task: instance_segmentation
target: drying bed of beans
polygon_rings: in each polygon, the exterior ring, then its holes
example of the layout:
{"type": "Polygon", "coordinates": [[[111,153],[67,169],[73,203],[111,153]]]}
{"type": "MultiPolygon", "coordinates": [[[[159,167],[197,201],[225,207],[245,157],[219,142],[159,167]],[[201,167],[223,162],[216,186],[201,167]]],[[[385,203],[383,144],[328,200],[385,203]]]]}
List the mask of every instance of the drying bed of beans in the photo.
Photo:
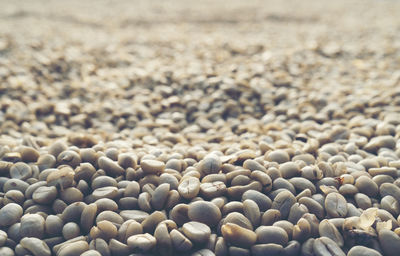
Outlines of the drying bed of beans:
{"type": "Polygon", "coordinates": [[[396,15],[400,10],[400,4],[394,1],[339,1],[321,3],[317,1],[229,1],[208,1],[189,2],[181,0],[159,2],[125,1],[67,2],[38,0],[24,3],[2,2],[0,10],[0,256],[52,256],[198,255],[237,256],[245,255],[310,256],[396,256],[400,251],[400,21],[396,15]]]}

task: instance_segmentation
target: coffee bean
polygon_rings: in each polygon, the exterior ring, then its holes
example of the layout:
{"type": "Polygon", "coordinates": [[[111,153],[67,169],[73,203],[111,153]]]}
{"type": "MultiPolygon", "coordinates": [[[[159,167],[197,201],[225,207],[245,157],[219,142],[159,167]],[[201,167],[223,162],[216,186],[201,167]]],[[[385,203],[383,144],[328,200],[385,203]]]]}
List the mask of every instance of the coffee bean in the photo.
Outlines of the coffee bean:
{"type": "Polygon", "coordinates": [[[56,187],[54,186],[47,187],[45,186],[41,186],[34,191],[32,195],[32,199],[37,203],[44,204],[49,204],[53,203],[56,198],[58,193],[56,187]]]}
{"type": "Polygon", "coordinates": [[[156,246],[156,239],[151,235],[147,233],[143,234],[139,234],[128,237],[127,242],[127,244],[131,250],[139,250],[145,252],[146,252],[152,249],[156,246]]]}
{"type": "Polygon", "coordinates": [[[41,256],[41,255],[45,256],[49,255],[48,256],[52,255],[50,249],[46,243],[39,239],[34,237],[25,237],[21,239],[20,243],[23,247],[34,255],[37,256],[41,256]]]}
{"type": "Polygon", "coordinates": [[[212,174],[214,173],[218,173],[222,165],[222,163],[218,156],[214,155],[215,154],[211,154],[207,156],[204,159],[200,161],[197,167],[197,170],[204,175],[212,174]]]}
{"type": "Polygon", "coordinates": [[[236,224],[232,223],[228,223],[224,225],[222,225],[221,230],[223,236],[225,240],[226,241],[235,246],[241,247],[244,248],[248,248],[252,246],[256,241],[257,239],[257,235],[251,230],[242,227],[236,224]]]}
{"type": "Polygon", "coordinates": [[[289,214],[290,210],[292,206],[295,202],[296,201],[294,196],[293,195],[293,194],[286,190],[280,192],[275,198],[272,204],[271,208],[279,210],[281,214],[281,218],[286,219],[289,214]]]}
{"type": "Polygon", "coordinates": [[[26,214],[22,216],[21,220],[20,233],[22,237],[35,237],[40,239],[42,238],[44,234],[45,224],[45,220],[41,215],[37,214],[26,214]]]}
{"type": "Polygon", "coordinates": [[[199,201],[189,204],[188,209],[188,216],[190,220],[200,222],[206,224],[210,226],[214,226],[220,221],[221,217],[221,212],[219,208],[214,204],[210,202],[202,201],[199,201]]]}
{"type": "Polygon", "coordinates": [[[211,232],[210,228],[206,225],[202,223],[194,221],[191,221],[184,224],[183,225],[182,230],[185,235],[192,241],[195,243],[204,243],[209,237],[211,233],[211,232]]]}
{"type": "Polygon", "coordinates": [[[181,182],[178,187],[178,191],[181,196],[186,199],[191,199],[197,196],[200,190],[200,182],[198,178],[193,177],[190,177],[186,178],[182,181],[181,182]]]}
{"type": "Polygon", "coordinates": [[[89,246],[87,242],[85,241],[76,241],[78,242],[74,242],[67,244],[59,249],[57,253],[58,256],[67,256],[80,255],[84,252],[88,250],[89,250],[89,246]]]}
{"type": "Polygon", "coordinates": [[[313,250],[316,255],[321,256],[325,255],[340,256],[345,256],[345,254],[339,246],[333,241],[327,237],[320,237],[322,238],[317,238],[313,244],[313,250]]]}
{"type": "Polygon", "coordinates": [[[61,234],[63,226],[63,222],[61,218],[56,215],[48,215],[45,222],[45,230],[47,235],[52,236],[56,236],[61,234]]]}
{"type": "Polygon", "coordinates": [[[171,230],[170,234],[173,245],[175,249],[176,250],[180,252],[185,252],[191,250],[192,246],[193,246],[192,242],[187,238],[182,233],[175,229],[174,229],[172,230],[171,230]]]}
{"type": "Polygon", "coordinates": [[[378,234],[379,242],[385,255],[391,256],[392,255],[397,255],[400,248],[400,239],[398,235],[392,231],[390,230],[384,229],[378,232],[378,234]]]}
{"type": "Polygon", "coordinates": [[[370,197],[375,197],[378,193],[378,186],[374,183],[372,179],[366,176],[360,176],[360,177],[356,179],[355,185],[359,191],[361,193],[365,194],[370,197]]]}
{"type": "Polygon", "coordinates": [[[362,256],[366,255],[371,256],[382,256],[382,254],[375,250],[364,246],[355,246],[351,248],[348,253],[347,256],[362,256]]]}
{"type": "Polygon", "coordinates": [[[144,220],[141,224],[145,233],[154,233],[154,231],[158,224],[163,221],[167,219],[165,215],[161,212],[159,211],[155,211],[144,220]]]}
{"type": "Polygon", "coordinates": [[[335,218],[336,217],[345,217],[347,214],[348,209],[346,200],[343,196],[338,193],[332,192],[334,193],[330,193],[326,196],[325,203],[325,208],[328,215],[335,218]]]}
{"type": "Polygon", "coordinates": [[[279,227],[273,226],[260,226],[260,227],[255,230],[255,231],[257,235],[257,242],[260,243],[265,244],[272,243],[279,244],[283,246],[287,245],[288,239],[288,235],[284,229],[279,227]]]}
{"type": "Polygon", "coordinates": [[[251,251],[253,256],[272,255],[281,255],[283,251],[283,249],[282,245],[273,243],[268,243],[266,244],[259,244],[252,246],[251,251]]]}
{"type": "Polygon", "coordinates": [[[262,211],[263,212],[271,208],[272,202],[270,198],[266,195],[258,191],[254,190],[249,190],[245,192],[244,192],[242,196],[242,201],[249,199],[255,202],[258,206],[261,212],[262,211]]]}
{"type": "Polygon", "coordinates": [[[110,239],[109,244],[109,248],[111,252],[112,255],[116,255],[127,256],[130,254],[130,249],[127,244],[122,243],[119,241],[115,239],[110,239]]]}
{"type": "Polygon", "coordinates": [[[73,222],[70,222],[65,224],[62,230],[62,233],[65,240],[69,240],[73,238],[78,237],[80,234],[80,228],[77,224],[73,222]]]}
{"type": "Polygon", "coordinates": [[[339,246],[341,247],[344,245],[344,241],[342,236],[336,227],[330,222],[326,219],[325,219],[321,221],[319,227],[319,233],[321,237],[327,237],[331,239],[333,241],[339,246]]]}
{"type": "Polygon", "coordinates": [[[163,162],[155,160],[142,160],[141,162],[140,160],[140,165],[144,173],[149,174],[157,174],[163,172],[165,168],[165,164],[163,162]]]}
{"type": "Polygon", "coordinates": [[[22,207],[17,204],[13,203],[9,203],[1,208],[0,211],[0,226],[10,226],[15,223],[19,221],[23,213],[23,211],[22,207]]]}

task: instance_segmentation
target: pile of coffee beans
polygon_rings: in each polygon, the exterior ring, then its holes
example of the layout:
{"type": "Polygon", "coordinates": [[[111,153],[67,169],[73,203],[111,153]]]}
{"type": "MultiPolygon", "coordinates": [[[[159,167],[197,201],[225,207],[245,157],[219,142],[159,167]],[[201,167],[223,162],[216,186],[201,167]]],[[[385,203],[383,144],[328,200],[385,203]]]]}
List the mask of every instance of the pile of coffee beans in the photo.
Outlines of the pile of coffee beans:
{"type": "Polygon", "coordinates": [[[389,1],[338,1],[322,4],[317,1],[230,1],[229,6],[223,1],[206,1],[190,2],[178,0],[157,3],[138,1],[58,2],[40,0],[19,5],[12,2],[3,3],[0,12],[0,256],[103,256],[176,255],[259,256],[263,255],[292,256],[396,256],[400,251],[400,21],[396,15],[400,10],[400,3],[389,1]]]}

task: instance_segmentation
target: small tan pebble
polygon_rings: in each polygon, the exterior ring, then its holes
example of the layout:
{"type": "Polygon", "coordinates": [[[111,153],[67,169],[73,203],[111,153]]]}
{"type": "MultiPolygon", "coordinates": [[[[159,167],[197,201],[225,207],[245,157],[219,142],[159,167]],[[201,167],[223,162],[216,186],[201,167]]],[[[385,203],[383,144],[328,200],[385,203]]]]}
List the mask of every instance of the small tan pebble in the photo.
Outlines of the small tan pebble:
{"type": "Polygon", "coordinates": [[[288,240],[288,235],[284,229],[279,227],[273,226],[260,226],[260,227],[255,230],[255,231],[257,235],[257,242],[262,244],[275,243],[284,246],[287,244],[288,240]]]}
{"type": "Polygon", "coordinates": [[[211,234],[211,232],[210,228],[206,225],[202,223],[194,221],[190,221],[190,222],[185,223],[182,228],[183,232],[192,242],[197,243],[202,243],[206,241],[208,241],[207,240],[211,234]]]}
{"type": "Polygon", "coordinates": [[[202,201],[198,201],[190,204],[189,203],[188,210],[188,216],[190,220],[200,222],[208,225],[212,227],[216,225],[221,219],[221,212],[219,208],[214,204],[210,202],[202,201]]]}
{"type": "Polygon", "coordinates": [[[148,159],[140,161],[140,165],[144,173],[149,174],[157,174],[163,172],[165,168],[165,163],[162,162],[157,160],[146,160],[148,159]]]}
{"type": "Polygon", "coordinates": [[[224,225],[222,225],[221,230],[223,236],[225,240],[226,241],[235,246],[241,247],[244,248],[248,248],[252,246],[256,241],[257,239],[257,235],[251,230],[242,227],[236,224],[232,223],[228,223],[224,225]]]}
{"type": "Polygon", "coordinates": [[[23,247],[34,255],[37,256],[50,256],[51,254],[50,248],[48,246],[45,242],[37,238],[31,237],[25,237],[21,239],[20,243],[23,247]]]}

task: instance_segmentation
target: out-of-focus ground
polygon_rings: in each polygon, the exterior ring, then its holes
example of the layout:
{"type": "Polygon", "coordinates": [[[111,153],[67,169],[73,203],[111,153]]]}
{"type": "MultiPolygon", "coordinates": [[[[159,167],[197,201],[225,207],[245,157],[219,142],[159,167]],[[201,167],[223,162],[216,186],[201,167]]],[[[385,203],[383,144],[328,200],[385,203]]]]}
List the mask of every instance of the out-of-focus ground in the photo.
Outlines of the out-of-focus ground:
{"type": "MultiPolygon", "coordinates": [[[[164,73],[172,71],[178,86],[207,77],[231,78],[236,81],[249,81],[252,76],[267,77],[272,84],[290,84],[298,89],[317,90],[329,101],[335,101],[340,95],[348,97],[345,102],[351,101],[353,97],[362,98],[366,101],[378,95],[385,97],[386,88],[392,91],[399,87],[400,53],[400,1],[381,0],[343,1],[237,1],[77,1],[68,1],[0,1],[0,69],[1,93],[9,99],[21,99],[21,90],[25,92],[25,97],[39,101],[43,99],[60,102],[71,100],[72,96],[88,90],[95,90],[95,98],[87,99],[87,105],[96,108],[103,99],[119,97],[115,88],[127,87],[133,83],[143,85],[166,84],[164,73]]],[[[84,106],[85,97],[77,97],[84,106]]]]}

